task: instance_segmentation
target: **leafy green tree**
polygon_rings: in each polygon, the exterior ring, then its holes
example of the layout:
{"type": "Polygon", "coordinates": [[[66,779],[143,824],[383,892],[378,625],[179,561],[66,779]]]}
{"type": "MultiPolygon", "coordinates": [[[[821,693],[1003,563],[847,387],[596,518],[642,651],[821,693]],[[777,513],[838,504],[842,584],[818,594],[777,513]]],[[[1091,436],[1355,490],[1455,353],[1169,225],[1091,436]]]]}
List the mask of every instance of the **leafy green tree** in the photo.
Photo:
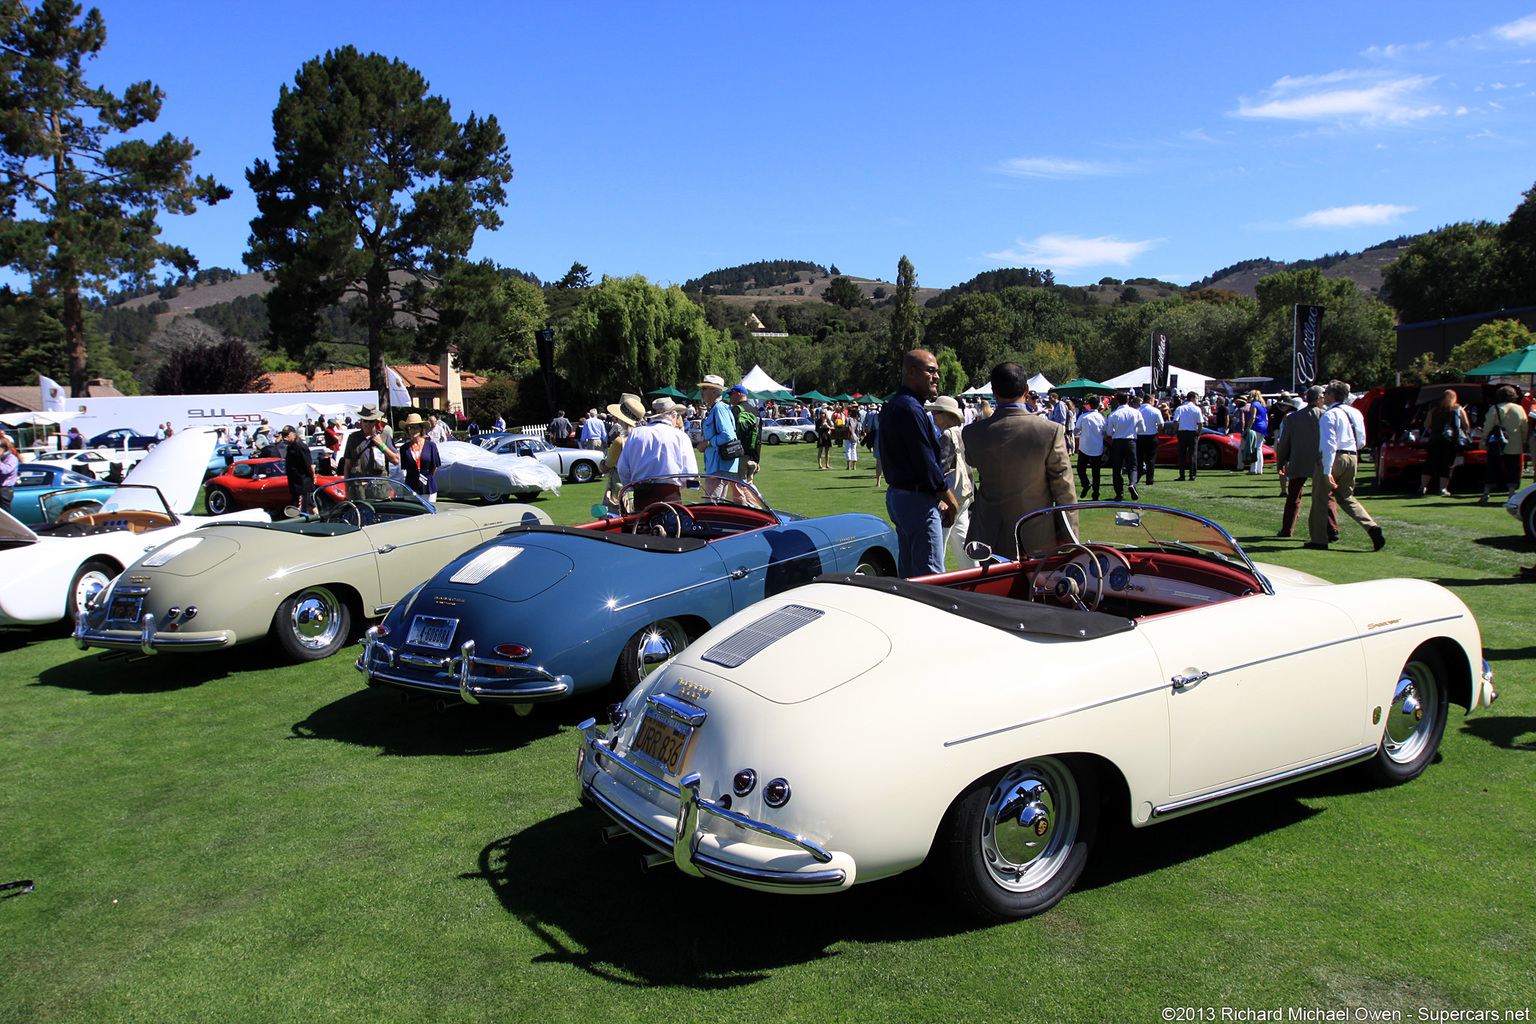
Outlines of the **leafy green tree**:
{"type": "Polygon", "coordinates": [[[954,396],[967,388],[967,379],[964,368],[957,354],[951,348],[942,348],[935,355],[940,373],[940,394],[954,396]]]}
{"type": "Polygon", "coordinates": [[[152,384],[154,393],[162,395],[195,394],[256,393],[266,391],[270,384],[260,378],[265,371],[261,361],[245,342],[236,338],[227,338],[215,344],[179,343],[173,346],[155,373],[152,384]]]}
{"type": "Polygon", "coordinates": [[[890,332],[893,357],[920,348],[922,336],[922,315],[915,302],[916,274],[913,265],[904,254],[899,260],[895,294],[890,311],[890,332]]]}
{"type": "Polygon", "coordinates": [[[560,289],[583,289],[591,286],[591,277],[588,268],[579,262],[574,262],[565,276],[553,286],[560,289]]]}
{"type": "Polygon", "coordinates": [[[499,377],[491,379],[465,396],[466,414],[472,422],[478,423],[484,428],[490,428],[498,415],[504,415],[510,422],[515,420],[513,414],[520,405],[521,389],[518,381],[507,377],[499,377]]]}
{"type": "Polygon", "coordinates": [[[865,299],[860,289],[850,278],[843,276],[832,277],[825,291],[823,297],[825,301],[846,309],[852,309],[864,303],[865,299]]]}
{"type": "Polygon", "coordinates": [[[318,345],[330,336],[321,310],[349,298],[357,299],[350,316],[366,333],[371,386],[386,396],[386,346],[401,330],[399,317],[432,320],[442,307],[435,285],[468,253],[478,228],[495,229],[512,171],[502,132],[494,116],[454,121],[448,100],[427,94],[427,79],[403,62],[346,46],[304,64],[291,87],[283,86],[273,115],[275,165],[259,159],[246,174],[260,211],[252,223],[246,266],[267,272],[277,283],[267,298],[273,334],[296,359],[311,365],[318,345]]]}
{"type": "Polygon", "coordinates": [[[613,401],[621,392],[644,394],[657,387],[679,385],[688,390],[707,373],[717,373],[733,380],[740,376],[737,347],[728,334],[709,327],[702,310],[676,285],[663,289],[639,275],[627,278],[605,278],[586,292],[580,304],[562,324],[556,361],[564,377],[583,401],[613,401]]]}
{"type": "Polygon", "coordinates": [[[1447,358],[1447,363],[1465,370],[1469,370],[1536,343],[1536,337],[1518,320],[1504,319],[1483,324],[1474,329],[1467,341],[1453,348],[1447,358]]]}
{"type": "Polygon", "coordinates": [[[1421,237],[1383,270],[1383,291],[1401,323],[1418,323],[1528,304],[1528,300],[1511,302],[1505,281],[1504,246],[1500,227],[1485,221],[1448,225],[1421,237]]]}
{"type": "Polygon", "coordinates": [[[1500,240],[1503,252],[1503,264],[1500,275],[1509,300],[1502,308],[1509,308],[1531,304],[1536,293],[1536,185],[1523,194],[1523,199],[1500,230],[1500,240]]]}
{"type": "Polygon", "coordinates": [[[447,272],[434,297],[439,307],[435,321],[423,325],[418,333],[418,352],[439,356],[449,345],[457,349],[461,367],[488,376],[524,377],[537,369],[534,334],[548,320],[543,291],[517,274],[501,270],[488,260],[477,264],[461,262],[447,272]]]}
{"type": "Polygon", "coordinates": [[[1393,378],[1397,350],[1391,309],[1363,292],[1349,279],[1328,279],[1316,267],[1277,273],[1261,279],[1255,288],[1259,304],[1255,359],[1257,374],[1285,378],[1292,372],[1294,304],[1321,305],[1324,309],[1317,364],[1318,380],[1341,379],[1366,387],[1393,378]]]}
{"type": "Polygon", "coordinates": [[[208,176],[192,177],[193,143],[167,134],[153,143],[137,137],[111,141],[156,120],[165,94],[148,80],[129,85],[120,96],[86,83],[81,64],[101,51],[106,39],[105,23],[96,8],[84,15],[73,0],[45,0],[30,11],[21,0],[0,0],[0,225],[0,263],[30,277],[35,292],[58,297],[71,392],[83,396],[87,375],[86,311],[80,293],[87,288],[106,296],[109,284],[124,276],[146,279],[157,265],[170,264],[185,273],[198,265],[188,250],[159,241],[158,211],[191,214],[199,202],[213,204],[231,193],[208,176]]]}

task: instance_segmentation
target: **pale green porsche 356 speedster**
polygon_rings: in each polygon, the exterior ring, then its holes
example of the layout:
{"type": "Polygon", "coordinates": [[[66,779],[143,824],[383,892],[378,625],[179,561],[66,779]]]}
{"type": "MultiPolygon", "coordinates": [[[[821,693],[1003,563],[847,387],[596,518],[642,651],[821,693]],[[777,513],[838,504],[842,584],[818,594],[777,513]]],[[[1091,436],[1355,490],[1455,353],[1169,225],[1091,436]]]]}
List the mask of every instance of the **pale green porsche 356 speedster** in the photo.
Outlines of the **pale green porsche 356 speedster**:
{"type": "Polygon", "coordinates": [[[341,481],[326,488],[325,512],[282,522],[233,524],[202,528],[148,552],[92,598],[74,633],[78,647],[149,653],[222,649],[272,634],[288,657],[298,661],[318,660],[337,652],[352,636],[354,623],[383,616],[408,591],[467,550],[516,524],[550,524],[549,515],[524,503],[475,508],[445,505],[435,510],[402,485],[384,478],[341,481]]]}

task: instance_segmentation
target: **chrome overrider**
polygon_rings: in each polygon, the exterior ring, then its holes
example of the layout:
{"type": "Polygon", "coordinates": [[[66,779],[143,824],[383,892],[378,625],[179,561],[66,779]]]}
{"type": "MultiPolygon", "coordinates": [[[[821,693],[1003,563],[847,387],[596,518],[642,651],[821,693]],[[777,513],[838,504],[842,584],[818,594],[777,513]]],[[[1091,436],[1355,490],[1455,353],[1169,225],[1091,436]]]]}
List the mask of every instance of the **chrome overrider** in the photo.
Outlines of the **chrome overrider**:
{"type": "Polygon", "coordinates": [[[112,619],[104,619],[103,628],[91,628],[93,617],[106,615],[112,597],[146,597],[150,592],[150,587],[109,586],[90,596],[82,614],[78,615],[72,637],[78,649],[85,650],[94,647],[126,651],[137,650],[146,655],[153,655],[165,648],[188,650],[213,650],[228,646],[233,638],[227,630],[196,636],[182,635],[166,630],[178,628],[197,616],[195,605],[184,610],[174,606],[159,620],[153,612],[146,612],[132,623],[134,628],[111,630],[112,619]]]}
{"type": "Polygon", "coordinates": [[[399,651],[385,643],[380,625],[366,631],[355,668],[364,674],[371,685],[379,683],[433,693],[456,693],[467,704],[478,704],[488,700],[495,702],[534,703],[561,699],[573,693],[574,681],[570,675],[551,673],[541,667],[505,659],[478,655],[474,640],[464,641],[456,656],[431,657],[399,651]],[[402,666],[433,673],[429,678],[399,674],[402,666]],[[475,673],[476,668],[500,669],[503,674],[491,676],[475,673]]]}
{"type": "MultiPolygon", "coordinates": [[[[632,834],[672,859],[678,868],[687,874],[793,892],[836,891],[847,886],[848,872],[839,867],[808,871],[780,871],[730,862],[703,852],[699,846],[707,833],[702,824],[705,818],[716,818],[747,831],[771,838],[806,853],[820,865],[833,861],[833,854],[801,836],[734,811],[700,795],[700,774],[684,775],[676,786],[615,752],[616,734],[611,737],[600,731],[594,718],[577,725],[582,737],[577,759],[581,801],[596,806],[632,834]],[[636,817],[606,797],[594,783],[598,774],[611,774],[610,765],[677,802],[676,831],[670,836],[636,817]],[[591,782],[586,768],[590,761],[593,768],[591,782]]],[[[647,699],[654,702],[662,694],[647,699]]]]}

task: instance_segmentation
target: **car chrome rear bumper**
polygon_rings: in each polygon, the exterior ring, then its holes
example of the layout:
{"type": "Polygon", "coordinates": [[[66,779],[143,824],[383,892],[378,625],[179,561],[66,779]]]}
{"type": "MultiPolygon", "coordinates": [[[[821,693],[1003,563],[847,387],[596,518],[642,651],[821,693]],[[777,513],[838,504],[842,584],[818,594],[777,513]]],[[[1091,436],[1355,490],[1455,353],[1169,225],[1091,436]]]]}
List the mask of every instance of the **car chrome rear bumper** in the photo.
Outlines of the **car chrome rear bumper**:
{"type": "Polygon", "coordinates": [[[675,786],[612,751],[592,718],[578,726],[582,736],[577,766],[582,800],[598,807],[624,829],[673,860],[683,872],[765,891],[788,893],[837,892],[853,884],[857,869],[849,854],[828,851],[798,835],[738,813],[699,795],[699,775],[686,775],[675,786]],[[659,805],[621,783],[611,768],[624,772],[654,791],[678,802],[670,831],[647,821],[643,808],[660,811],[659,805]],[[764,836],[782,845],[772,845],[726,840],[702,827],[705,817],[720,820],[747,833],[764,836]]]}
{"type": "Polygon", "coordinates": [[[378,626],[366,631],[361,654],[354,666],[367,677],[369,683],[441,695],[457,695],[467,703],[516,704],[547,702],[567,698],[574,690],[574,680],[568,675],[551,673],[540,667],[502,659],[476,656],[474,641],[465,641],[456,657],[426,658],[397,651],[380,639],[378,626]],[[474,674],[477,668],[501,669],[503,675],[474,674]],[[412,669],[421,674],[401,674],[412,669]]]}
{"type": "Polygon", "coordinates": [[[155,619],[153,613],[145,613],[143,625],[139,631],[93,629],[88,627],[84,616],[79,620],[73,634],[76,645],[81,651],[96,647],[110,650],[135,651],[150,655],[166,651],[196,651],[221,649],[232,644],[235,637],[228,631],[223,631],[188,634],[155,630],[155,619]]]}

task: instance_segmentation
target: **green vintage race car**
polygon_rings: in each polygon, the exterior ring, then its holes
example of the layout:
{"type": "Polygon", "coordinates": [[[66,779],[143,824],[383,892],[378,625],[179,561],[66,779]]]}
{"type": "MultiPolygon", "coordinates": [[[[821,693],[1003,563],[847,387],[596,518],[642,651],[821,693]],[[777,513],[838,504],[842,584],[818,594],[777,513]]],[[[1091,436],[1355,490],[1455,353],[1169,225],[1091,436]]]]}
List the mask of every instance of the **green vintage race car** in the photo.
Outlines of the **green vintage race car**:
{"type": "Polygon", "coordinates": [[[435,509],[398,482],[380,477],[340,481],[324,488],[323,513],[274,523],[244,523],[202,528],[147,553],[91,599],[73,634],[79,647],[145,653],[218,650],[271,635],[294,661],[313,661],[330,656],[350,640],[356,623],[384,616],[403,595],[464,552],[515,524],[551,524],[549,515],[524,503],[475,508],[445,504],[435,509]]]}

